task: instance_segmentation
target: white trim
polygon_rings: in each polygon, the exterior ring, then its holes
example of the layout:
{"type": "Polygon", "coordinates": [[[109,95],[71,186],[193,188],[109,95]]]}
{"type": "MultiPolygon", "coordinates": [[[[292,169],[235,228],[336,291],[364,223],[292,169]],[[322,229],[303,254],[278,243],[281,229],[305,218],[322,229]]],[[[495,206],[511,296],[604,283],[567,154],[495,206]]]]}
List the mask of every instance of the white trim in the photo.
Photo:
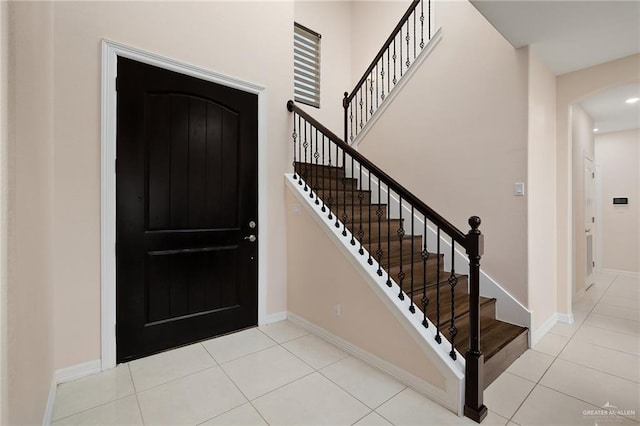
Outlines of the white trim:
{"type": "Polygon", "coordinates": [[[415,74],[420,67],[442,39],[442,28],[438,28],[438,29],[415,60],[404,75],[399,79],[397,83],[378,108],[373,114],[373,115],[365,124],[358,134],[351,143],[353,146],[357,147],[363,139],[369,132],[384,112],[393,102],[402,89],[415,74]]]}
{"type": "Polygon", "coordinates": [[[263,260],[267,251],[268,232],[267,185],[266,161],[267,157],[267,90],[264,86],[242,80],[149,52],[107,40],[102,40],[102,86],[101,139],[101,337],[101,369],[106,370],[116,366],[115,308],[115,218],[116,182],[115,169],[116,147],[116,114],[117,98],[115,88],[115,78],[117,74],[117,57],[121,56],[162,68],[258,95],[258,249],[260,253],[258,267],[258,323],[262,324],[266,315],[266,290],[268,286],[267,262],[263,260]]]}
{"type": "Polygon", "coordinates": [[[57,384],[54,376],[51,381],[47,402],[43,418],[43,426],[48,426],[51,424],[52,420],[54,405],[56,397],[57,389],[57,384]]]}
{"type": "MultiPolygon", "coordinates": [[[[292,178],[292,174],[285,174],[285,182],[294,195],[350,262],[373,291],[387,307],[423,351],[424,355],[438,370],[445,378],[447,382],[446,402],[442,404],[460,415],[462,415],[462,397],[464,390],[464,380],[465,362],[463,357],[456,351],[458,355],[456,360],[452,360],[448,353],[451,344],[447,340],[445,336],[441,334],[442,344],[435,343],[435,325],[429,321],[429,327],[425,328],[422,324],[422,316],[411,314],[409,310],[410,298],[406,297],[401,301],[397,296],[397,283],[390,287],[386,286],[386,276],[381,277],[377,275],[377,262],[373,259],[373,265],[367,264],[367,257],[358,254],[359,246],[349,244],[350,238],[342,237],[342,228],[334,227],[335,219],[328,219],[327,213],[322,213],[320,205],[316,205],[297,181],[292,178]]],[[[433,395],[434,399],[441,399],[441,396],[433,395]]]]}
{"type": "Polygon", "coordinates": [[[557,323],[558,319],[557,313],[553,313],[540,327],[534,330],[531,330],[529,334],[530,336],[530,347],[534,347],[557,323]]]}
{"type": "Polygon", "coordinates": [[[262,320],[259,325],[266,325],[274,323],[285,320],[288,318],[288,312],[286,311],[282,311],[284,312],[280,312],[266,315],[262,317],[262,320]]]}
{"type": "Polygon", "coordinates": [[[558,313],[556,314],[557,318],[557,322],[566,324],[570,324],[569,325],[574,323],[574,317],[573,313],[566,314],[558,313]]]}
{"type": "Polygon", "coordinates": [[[598,270],[603,273],[607,273],[624,276],[634,278],[640,278],[640,272],[629,271],[613,269],[605,268],[598,270]]]}
{"type": "MultiPolygon", "coordinates": [[[[484,271],[480,270],[480,290],[481,296],[496,299],[496,319],[531,329],[532,321],[532,313],[521,303],[506,290],[494,279],[484,271]]],[[[388,211],[391,217],[399,217],[399,198],[392,193],[390,199],[387,194],[387,188],[381,184],[380,192],[382,200],[388,204],[388,211]]],[[[468,274],[468,257],[459,245],[455,251],[455,259],[456,271],[462,274],[468,274]]],[[[423,235],[424,221],[422,216],[414,212],[414,221],[407,224],[407,233],[418,235],[423,235]],[[416,224],[417,229],[413,230],[412,223],[416,224]]],[[[451,262],[450,257],[451,249],[451,242],[444,234],[440,235],[441,251],[445,257],[445,267],[450,268],[451,262]]],[[[437,229],[427,225],[428,235],[428,247],[435,247],[437,242],[437,229]]],[[[371,179],[372,202],[381,202],[377,199],[378,189],[377,180],[371,179]]],[[[407,218],[411,217],[411,208],[404,204],[402,217],[407,218]]],[[[362,172],[363,182],[369,182],[369,172],[363,168],[362,172]]],[[[356,166],[355,175],[359,174],[359,170],[356,166]]]]}
{"type": "Polygon", "coordinates": [[[43,426],[49,426],[52,421],[53,412],[57,391],[57,385],[101,372],[102,361],[97,359],[54,371],[54,373],[51,380],[50,389],[43,419],[43,426]]]}
{"type": "MultiPolygon", "coordinates": [[[[558,323],[573,324],[574,320],[573,313],[568,314],[564,314],[556,312],[549,317],[542,325],[535,330],[531,330],[530,335],[530,347],[534,346],[558,323]]],[[[534,313],[532,311],[532,316],[534,313]]]]}
{"type": "Polygon", "coordinates": [[[63,383],[78,379],[89,375],[98,373],[102,371],[101,364],[101,360],[97,359],[61,369],[56,370],[54,374],[54,378],[57,384],[63,383]]]}
{"type": "Polygon", "coordinates": [[[336,335],[293,313],[289,313],[289,320],[294,323],[304,328],[310,332],[328,341],[342,350],[391,376],[398,381],[408,386],[432,400],[457,414],[457,404],[452,405],[450,401],[450,395],[441,389],[385,360],[336,335]]]}

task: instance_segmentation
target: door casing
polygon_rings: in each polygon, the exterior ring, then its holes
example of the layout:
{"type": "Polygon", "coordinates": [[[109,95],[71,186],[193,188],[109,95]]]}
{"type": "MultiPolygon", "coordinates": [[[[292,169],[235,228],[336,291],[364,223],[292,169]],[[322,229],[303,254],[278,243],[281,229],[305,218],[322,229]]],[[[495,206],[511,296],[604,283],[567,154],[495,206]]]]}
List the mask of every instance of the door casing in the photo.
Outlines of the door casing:
{"type": "MultiPolygon", "coordinates": [[[[258,253],[265,253],[268,240],[266,194],[266,162],[267,158],[266,141],[266,87],[238,79],[149,52],[104,39],[102,43],[101,131],[101,369],[105,371],[116,366],[116,304],[115,300],[116,284],[115,273],[116,269],[116,176],[115,171],[116,149],[116,122],[117,94],[115,85],[117,74],[117,56],[124,57],[155,66],[258,95],[258,224],[266,224],[258,227],[258,253]]],[[[265,256],[258,256],[258,324],[265,324],[268,320],[266,314],[267,264],[264,260],[265,256]]]]}

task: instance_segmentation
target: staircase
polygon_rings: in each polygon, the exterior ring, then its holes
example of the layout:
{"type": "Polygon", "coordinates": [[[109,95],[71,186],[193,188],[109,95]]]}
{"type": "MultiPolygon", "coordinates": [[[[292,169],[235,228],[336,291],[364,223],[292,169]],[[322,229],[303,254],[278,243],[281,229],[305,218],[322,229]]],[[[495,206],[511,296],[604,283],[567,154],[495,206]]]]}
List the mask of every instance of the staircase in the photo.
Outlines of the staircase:
{"type": "Polygon", "coordinates": [[[341,233],[377,273],[381,280],[385,279],[390,291],[386,295],[394,294],[405,303],[408,298],[410,315],[421,315],[413,324],[434,330],[435,350],[440,349],[454,360],[464,356],[464,415],[480,424],[489,412],[483,402],[483,391],[528,348],[528,332],[526,328],[500,321],[496,317],[496,299],[480,297],[480,262],[483,252],[483,236],[479,228],[481,221],[476,215],[469,218],[470,230],[465,234],[428,206],[351,146],[365,134],[365,130],[386,100],[398,93],[401,79],[418,70],[417,66],[438,41],[432,38],[432,0],[412,0],[408,8],[351,92],[345,92],[342,104],[344,111],[344,138],[340,138],[292,102],[287,102],[287,109],[293,113],[293,178],[341,233]],[[455,263],[468,262],[468,275],[456,272],[455,263]]]}
{"type": "MultiPolygon", "coordinates": [[[[454,346],[458,353],[464,356],[469,344],[470,325],[469,318],[470,311],[467,275],[453,274],[445,269],[443,253],[424,252],[423,235],[403,235],[401,239],[397,233],[407,219],[389,218],[387,204],[372,203],[372,190],[363,188],[357,178],[346,177],[346,168],[296,162],[295,170],[305,184],[330,211],[336,211],[339,216],[346,211],[345,227],[347,234],[353,236],[355,244],[362,247],[361,254],[366,254],[381,265],[380,272],[396,282],[402,282],[402,290],[438,329],[439,334],[451,339],[451,332],[455,329],[454,346]]],[[[528,329],[496,319],[496,298],[480,297],[480,349],[484,356],[484,372],[483,381],[485,389],[520,356],[528,349],[528,329]]]]}

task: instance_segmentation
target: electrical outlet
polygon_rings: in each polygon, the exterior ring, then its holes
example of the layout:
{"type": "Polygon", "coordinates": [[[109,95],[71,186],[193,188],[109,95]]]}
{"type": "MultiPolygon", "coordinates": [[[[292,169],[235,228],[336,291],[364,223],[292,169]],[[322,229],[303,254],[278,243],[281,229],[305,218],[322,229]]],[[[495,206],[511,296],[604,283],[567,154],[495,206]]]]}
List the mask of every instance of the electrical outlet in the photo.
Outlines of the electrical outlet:
{"type": "Polygon", "coordinates": [[[295,215],[302,215],[302,206],[299,204],[293,204],[292,207],[292,213],[295,215]]]}
{"type": "Polygon", "coordinates": [[[339,303],[335,303],[337,304],[334,304],[333,309],[334,313],[336,316],[340,316],[341,314],[341,305],[339,303]]]}

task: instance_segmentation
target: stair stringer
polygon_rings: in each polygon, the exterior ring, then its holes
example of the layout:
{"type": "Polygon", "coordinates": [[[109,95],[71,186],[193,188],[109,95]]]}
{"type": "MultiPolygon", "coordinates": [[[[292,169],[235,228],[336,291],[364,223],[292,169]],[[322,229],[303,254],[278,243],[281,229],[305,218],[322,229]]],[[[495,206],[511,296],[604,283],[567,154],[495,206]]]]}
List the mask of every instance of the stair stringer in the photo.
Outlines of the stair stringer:
{"type": "MultiPolygon", "coordinates": [[[[327,330],[322,326],[306,319],[300,312],[290,312],[290,318],[326,338],[344,350],[386,372],[398,380],[423,394],[439,404],[459,415],[463,415],[464,378],[465,364],[464,358],[458,353],[457,360],[452,360],[448,353],[451,346],[443,334],[441,345],[435,342],[435,327],[431,322],[426,329],[422,324],[422,314],[418,309],[414,315],[409,311],[410,297],[405,297],[403,301],[398,298],[398,287],[395,283],[390,289],[386,284],[386,274],[381,277],[376,274],[377,264],[368,265],[367,256],[358,254],[359,245],[350,245],[350,238],[341,235],[343,227],[335,228],[335,219],[328,219],[327,213],[321,211],[321,206],[314,203],[315,198],[309,198],[309,190],[305,191],[298,181],[293,179],[292,174],[285,174],[285,181],[292,194],[340,251],[348,262],[362,279],[366,286],[386,308],[420,349],[426,361],[436,369],[438,373],[444,377],[445,385],[443,389],[387,360],[335,335],[335,331],[327,330]]],[[[368,329],[362,332],[372,332],[368,329]]],[[[292,231],[288,226],[288,233],[292,231]]]]}
{"type": "MultiPolygon", "coordinates": [[[[528,309],[514,297],[491,276],[481,269],[480,274],[480,296],[496,299],[496,319],[531,329],[533,312],[528,309]]],[[[380,185],[380,200],[378,200],[378,185],[375,179],[369,180],[369,172],[363,167],[361,172],[358,167],[352,172],[347,163],[346,172],[347,176],[357,177],[362,172],[362,182],[363,188],[373,191],[371,199],[373,203],[387,203],[389,213],[392,218],[399,218],[399,198],[392,193],[389,199],[385,185],[380,185]]],[[[404,203],[402,217],[406,219],[405,229],[408,234],[417,235],[423,235],[423,219],[421,215],[414,213],[413,222],[409,219],[412,213],[410,208],[404,203]],[[415,231],[411,224],[415,223],[415,231]]],[[[469,274],[468,258],[464,250],[456,245],[455,254],[455,272],[465,275],[469,274]]],[[[441,234],[440,241],[441,251],[444,255],[445,265],[445,270],[451,270],[451,239],[441,234]]],[[[427,228],[427,239],[428,247],[435,248],[437,241],[437,231],[431,223],[427,228]]],[[[535,342],[529,334],[529,347],[535,342]]]]}

